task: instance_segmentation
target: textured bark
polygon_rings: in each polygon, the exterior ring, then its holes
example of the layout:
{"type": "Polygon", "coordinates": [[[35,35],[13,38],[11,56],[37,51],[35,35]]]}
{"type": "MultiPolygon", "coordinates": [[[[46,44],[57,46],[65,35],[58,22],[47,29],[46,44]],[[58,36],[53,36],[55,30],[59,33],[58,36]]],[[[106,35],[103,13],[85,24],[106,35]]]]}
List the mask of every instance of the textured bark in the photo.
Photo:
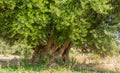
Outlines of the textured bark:
{"type": "Polygon", "coordinates": [[[69,60],[69,52],[72,45],[71,41],[68,46],[65,50],[62,56],[63,56],[63,59],[64,61],[69,60]]]}
{"type": "Polygon", "coordinates": [[[59,58],[63,60],[64,61],[69,59],[69,51],[71,47],[72,44],[71,43],[69,40],[65,40],[63,44],[60,46],[56,45],[54,41],[55,40],[54,36],[51,36],[48,41],[47,45],[45,45],[42,43],[41,43],[37,46],[33,48],[34,52],[31,59],[31,62],[34,66],[34,64],[39,62],[40,60],[40,59],[44,58],[44,57],[49,55],[52,60],[52,61],[57,58],[59,58]]]}

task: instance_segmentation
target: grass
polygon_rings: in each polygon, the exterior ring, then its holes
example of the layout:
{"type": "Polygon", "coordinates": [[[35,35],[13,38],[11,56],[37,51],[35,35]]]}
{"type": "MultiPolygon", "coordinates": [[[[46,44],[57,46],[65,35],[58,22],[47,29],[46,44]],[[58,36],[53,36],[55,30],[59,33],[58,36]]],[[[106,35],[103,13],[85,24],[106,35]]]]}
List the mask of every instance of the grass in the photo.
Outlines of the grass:
{"type": "Polygon", "coordinates": [[[51,67],[47,65],[47,64],[42,62],[41,60],[40,63],[34,66],[29,64],[26,59],[26,63],[24,60],[22,61],[27,64],[23,65],[15,66],[7,66],[3,67],[0,69],[0,73],[118,73],[120,72],[116,72],[106,71],[107,72],[103,71],[87,70],[76,67],[74,61],[70,61],[64,64],[62,64],[58,66],[53,66],[51,67]]]}
{"type": "Polygon", "coordinates": [[[40,65],[36,66],[26,65],[28,66],[17,66],[5,67],[0,69],[0,73],[119,73],[117,72],[102,72],[89,70],[85,70],[81,69],[77,70],[74,70],[74,68],[70,69],[72,68],[68,68],[64,66],[56,67],[49,67],[44,65],[40,65]]]}
{"type": "Polygon", "coordinates": [[[64,66],[61,62],[61,65],[57,66],[51,67],[48,66],[46,60],[48,59],[44,60],[42,60],[46,62],[42,62],[42,61],[38,64],[35,66],[29,65],[27,60],[23,60],[24,64],[25,63],[24,67],[23,65],[19,66],[7,66],[3,67],[0,69],[0,73],[119,73],[119,72],[105,71],[97,71],[81,69],[82,68],[78,67],[75,66],[76,62],[73,58],[73,61],[71,58],[71,61],[64,64],[64,66]]]}

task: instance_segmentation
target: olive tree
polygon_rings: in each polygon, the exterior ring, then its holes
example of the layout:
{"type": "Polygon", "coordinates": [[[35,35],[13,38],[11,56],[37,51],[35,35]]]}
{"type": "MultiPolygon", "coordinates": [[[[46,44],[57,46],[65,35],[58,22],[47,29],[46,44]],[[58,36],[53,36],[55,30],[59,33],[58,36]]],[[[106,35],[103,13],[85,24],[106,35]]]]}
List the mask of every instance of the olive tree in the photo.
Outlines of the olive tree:
{"type": "MultiPolygon", "coordinates": [[[[0,0],[0,26],[1,36],[10,40],[23,42],[24,43],[32,46],[32,48],[34,51],[32,58],[32,63],[38,62],[41,58],[46,56],[48,55],[53,59],[58,58],[62,58],[62,60],[66,60],[69,59],[69,51],[72,45],[78,46],[82,46],[87,43],[89,47],[90,46],[94,46],[94,48],[88,50],[91,50],[98,53],[98,54],[102,54],[105,50],[105,52],[109,52],[109,50],[112,50],[106,45],[110,45],[111,39],[112,35],[110,36],[108,32],[104,29],[108,27],[102,22],[108,19],[110,11],[112,10],[112,5],[110,1],[111,0],[0,0]]],[[[83,49],[84,52],[84,50],[86,51],[88,49],[83,49]]]]}

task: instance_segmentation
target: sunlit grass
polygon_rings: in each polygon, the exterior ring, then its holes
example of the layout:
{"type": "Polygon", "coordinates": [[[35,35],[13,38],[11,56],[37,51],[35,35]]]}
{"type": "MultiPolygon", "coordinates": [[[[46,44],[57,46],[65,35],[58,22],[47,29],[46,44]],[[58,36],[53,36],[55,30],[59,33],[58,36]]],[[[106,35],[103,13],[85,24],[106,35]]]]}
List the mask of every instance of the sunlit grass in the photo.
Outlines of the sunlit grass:
{"type": "Polygon", "coordinates": [[[119,73],[117,72],[103,72],[88,70],[84,70],[82,69],[76,70],[73,68],[69,68],[65,66],[53,67],[49,67],[46,65],[47,66],[43,65],[39,65],[35,66],[29,65],[25,65],[27,66],[17,66],[5,67],[0,69],[0,73],[119,73]]]}

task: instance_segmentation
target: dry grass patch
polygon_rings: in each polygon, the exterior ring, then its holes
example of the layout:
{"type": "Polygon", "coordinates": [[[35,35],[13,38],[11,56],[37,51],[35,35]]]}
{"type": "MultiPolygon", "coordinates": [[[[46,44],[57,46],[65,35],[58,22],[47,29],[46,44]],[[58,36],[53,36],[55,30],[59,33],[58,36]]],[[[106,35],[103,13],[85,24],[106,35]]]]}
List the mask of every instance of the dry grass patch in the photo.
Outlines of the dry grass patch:
{"type": "Polygon", "coordinates": [[[86,55],[78,55],[80,56],[76,56],[75,58],[77,62],[78,63],[74,66],[77,68],[79,68],[91,70],[104,71],[119,71],[120,73],[120,57],[108,57],[102,58],[94,57],[90,57],[86,55]]]}

